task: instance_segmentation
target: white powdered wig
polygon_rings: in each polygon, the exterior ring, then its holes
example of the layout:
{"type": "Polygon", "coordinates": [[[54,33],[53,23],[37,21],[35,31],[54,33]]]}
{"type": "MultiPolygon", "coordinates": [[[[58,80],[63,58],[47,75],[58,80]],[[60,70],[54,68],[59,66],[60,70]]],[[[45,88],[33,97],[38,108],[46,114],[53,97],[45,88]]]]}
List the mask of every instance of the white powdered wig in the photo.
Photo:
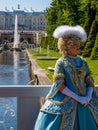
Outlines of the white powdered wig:
{"type": "Polygon", "coordinates": [[[80,26],[79,25],[75,26],[62,25],[62,26],[57,27],[54,32],[53,35],[53,37],[57,38],[70,37],[74,37],[78,38],[82,40],[82,42],[86,42],[87,38],[87,35],[84,29],[80,26]]]}

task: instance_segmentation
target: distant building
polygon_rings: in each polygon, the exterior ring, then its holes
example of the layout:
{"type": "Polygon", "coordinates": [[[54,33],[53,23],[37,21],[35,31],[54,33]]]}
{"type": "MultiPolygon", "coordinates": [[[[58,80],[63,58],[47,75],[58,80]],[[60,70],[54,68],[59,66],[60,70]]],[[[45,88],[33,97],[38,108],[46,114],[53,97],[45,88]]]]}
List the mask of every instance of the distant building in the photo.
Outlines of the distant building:
{"type": "Polygon", "coordinates": [[[2,42],[7,41],[10,43],[12,43],[14,40],[14,36],[15,20],[15,15],[17,15],[18,19],[18,27],[19,41],[22,42],[26,41],[30,44],[34,44],[35,45],[40,43],[42,37],[45,36],[46,32],[46,25],[45,12],[34,12],[32,9],[31,12],[27,11],[25,7],[24,10],[21,10],[18,4],[18,9],[16,10],[12,9],[14,10],[10,11],[6,8],[6,10],[4,11],[0,11],[0,43],[4,43],[2,42]]]}

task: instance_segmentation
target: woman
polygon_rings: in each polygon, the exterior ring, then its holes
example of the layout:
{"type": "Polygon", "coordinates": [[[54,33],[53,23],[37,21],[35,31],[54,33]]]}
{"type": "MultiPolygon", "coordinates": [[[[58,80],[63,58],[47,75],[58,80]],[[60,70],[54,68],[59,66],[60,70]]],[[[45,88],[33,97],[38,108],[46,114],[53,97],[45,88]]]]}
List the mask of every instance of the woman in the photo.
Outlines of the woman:
{"type": "Polygon", "coordinates": [[[49,93],[48,94],[46,98],[46,100],[39,113],[35,126],[34,130],[98,130],[98,98],[95,91],[93,78],[92,76],[89,68],[86,61],[84,59],[77,55],[79,50],[79,43],[80,41],[85,42],[87,38],[86,33],[82,27],[80,26],[71,26],[65,25],[57,28],[54,32],[53,36],[58,39],[58,46],[59,50],[63,53],[63,57],[60,58],[57,62],[55,66],[54,78],[54,82],[49,93]]]}

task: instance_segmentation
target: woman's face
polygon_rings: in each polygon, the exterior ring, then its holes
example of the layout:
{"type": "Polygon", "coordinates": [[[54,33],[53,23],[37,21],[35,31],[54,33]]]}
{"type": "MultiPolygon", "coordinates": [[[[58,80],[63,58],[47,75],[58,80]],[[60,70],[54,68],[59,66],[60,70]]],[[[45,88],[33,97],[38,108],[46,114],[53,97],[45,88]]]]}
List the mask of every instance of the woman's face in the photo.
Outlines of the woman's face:
{"type": "Polygon", "coordinates": [[[74,39],[71,44],[67,45],[67,55],[73,56],[77,56],[78,52],[80,48],[79,45],[79,41],[74,39]]]}

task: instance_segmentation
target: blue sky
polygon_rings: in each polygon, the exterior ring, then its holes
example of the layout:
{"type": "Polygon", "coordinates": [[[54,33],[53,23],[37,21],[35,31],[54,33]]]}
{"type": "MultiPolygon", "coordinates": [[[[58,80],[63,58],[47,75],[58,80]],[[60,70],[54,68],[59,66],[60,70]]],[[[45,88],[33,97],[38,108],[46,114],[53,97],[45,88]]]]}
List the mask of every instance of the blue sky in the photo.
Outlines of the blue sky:
{"type": "Polygon", "coordinates": [[[24,7],[28,10],[32,9],[31,8],[35,11],[42,11],[46,9],[46,8],[50,6],[50,3],[53,1],[51,0],[0,0],[0,10],[5,10],[6,7],[8,10],[12,10],[12,8],[17,9],[19,3],[20,5],[20,9],[24,9],[24,7]]]}

